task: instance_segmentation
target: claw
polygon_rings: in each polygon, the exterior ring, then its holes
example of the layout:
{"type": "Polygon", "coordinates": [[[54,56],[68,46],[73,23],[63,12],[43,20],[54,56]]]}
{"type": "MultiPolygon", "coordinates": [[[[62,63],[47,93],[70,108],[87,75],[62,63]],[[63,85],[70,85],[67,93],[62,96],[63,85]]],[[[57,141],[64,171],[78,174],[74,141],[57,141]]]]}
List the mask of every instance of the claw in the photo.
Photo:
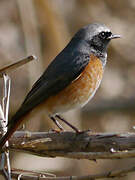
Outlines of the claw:
{"type": "Polygon", "coordinates": [[[62,130],[52,129],[50,129],[50,132],[60,133],[62,130]]]}
{"type": "Polygon", "coordinates": [[[89,130],[85,130],[81,131],[83,130],[78,130],[78,132],[76,133],[81,134],[91,132],[93,130],[87,129],[89,130]]]}
{"type": "Polygon", "coordinates": [[[60,115],[56,115],[57,118],[62,121],[75,131],[77,133],[81,132],[79,131],[81,130],[79,130],[74,126],[67,121],[62,117],[60,115]]]}

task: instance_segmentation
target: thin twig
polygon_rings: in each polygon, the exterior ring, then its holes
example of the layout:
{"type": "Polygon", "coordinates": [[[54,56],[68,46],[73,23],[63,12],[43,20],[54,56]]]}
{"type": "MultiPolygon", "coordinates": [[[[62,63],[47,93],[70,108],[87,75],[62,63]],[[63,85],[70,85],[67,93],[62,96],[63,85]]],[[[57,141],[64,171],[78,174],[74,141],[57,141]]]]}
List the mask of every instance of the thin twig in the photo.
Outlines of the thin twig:
{"type": "MultiPolygon", "coordinates": [[[[0,103],[0,126],[2,135],[4,136],[7,131],[8,118],[9,108],[9,101],[10,95],[11,81],[8,75],[5,74],[8,72],[9,72],[14,69],[22,65],[26,64],[26,63],[36,59],[36,57],[34,56],[30,56],[28,57],[23,59],[19,61],[9,65],[1,69],[0,70],[0,77],[3,77],[4,81],[4,85],[3,90],[4,88],[3,92],[4,92],[2,100],[2,106],[0,103]]],[[[5,150],[1,155],[1,162],[0,169],[3,173],[4,177],[9,180],[11,180],[11,170],[9,156],[9,150],[5,150]],[[7,171],[6,173],[5,167],[5,163],[7,167],[7,171]]],[[[5,145],[5,146],[7,149],[9,145],[8,140],[5,145]]]]}
{"type": "MultiPolygon", "coordinates": [[[[2,131],[2,135],[6,135],[5,134],[7,131],[8,116],[9,108],[9,101],[10,93],[11,81],[8,75],[4,74],[3,75],[4,83],[3,92],[4,92],[2,100],[2,105],[0,105],[0,113],[1,119],[0,123],[2,128],[1,131],[2,131]]],[[[6,179],[11,180],[11,170],[9,156],[9,150],[8,150],[4,152],[3,151],[1,158],[1,170],[2,170],[4,175],[6,179]],[[7,171],[6,173],[5,167],[5,163],[7,167],[7,171]]],[[[8,140],[5,145],[6,149],[9,145],[8,140]]]]}
{"type": "MultiPolygon", "coordinates": [[[[6,119],[6,124],[7,126],[8,120],[9,106],[10,91],[11,87],[11,80],[9,76],[5,74],[3,74],[4,82],[4,94],[2,100],[2,108],[4,113],[5,121],[6,119]]],[[[7,127],[6,126],[6,131],[7,131],[7,127]]]]}
{"type": "Polygon", "coordinates": [[[36,56],[32,55],[30,56],[29,56],[23,59],[9,65],[8,65],[5,67],[1,69],[0,70],[0,77],[3,77],[4,72],[5,74],[13,70],[14,69],[19,67],[33,60],[36,60],[38,58],[36,56]]]}
{"type": "MultiPolygon", "coordinates": [[[[6,127],[5,125],[6,133],[7,131],[8,115],[9,111],[9,106],[10,94],[11,84],[11,80],[9,76],[5,74],[3,75],[4,81],[4,93],[2,103],[3,101],[3,109],[5,120],[6,121],[5,123],[6,127]]],[[[7,179],[11,180],[11,170],[9,156],[9,150],[7,150],[6,152],[5,150],[6,161],[8,176],[9,178],[7,179]]],[[[8,140],[5,145],[7,148],[9,145],[8,140]]]]}
{"type": "MultiPolygon", "coordinates": [[[[5,134],[7,129],[6,126],[6,122],[4,117],[4,113],[1,105],[0,103],[0,129],[3,136],[5,134]]],[[[0,163],[0,169],[2,173],[6,180],[7,179],[8,180],[8,174],[5,169],[5,167],[6,153],[4,152],[2,152],[0,160],[1,160],[0,163]]]]}

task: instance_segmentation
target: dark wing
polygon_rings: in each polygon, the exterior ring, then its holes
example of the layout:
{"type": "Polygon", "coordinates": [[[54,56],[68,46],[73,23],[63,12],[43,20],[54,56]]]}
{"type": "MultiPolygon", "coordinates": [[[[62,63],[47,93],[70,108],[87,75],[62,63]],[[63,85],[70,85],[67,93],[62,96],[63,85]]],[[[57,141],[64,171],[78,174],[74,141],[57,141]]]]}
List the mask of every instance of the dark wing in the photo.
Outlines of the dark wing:
{"type": "Polygon", "coordinates": [[[46,100],[47,98],[56,94],[67,86],[74,80],[77,78],[87,65],[89,63],[90,59],[89,55],[77,52],[72,54],[71,54],[70,58],[66,52],[61,52],[55,59],[48,67],[47,69],[39,79],[34,85],[33,87],[26,97],[22,105],[16,113],[9,122],[8,127],[8,131],[0,140],[0,147],[2,147],[5,143],[8,138],[13,134],[23,120],[23,117],[31,110],[36,106],[46,100]]]}
{"type": "Polygon", "coordinates": [[[71,57],[65,56],[65,53],[63,58],[62,56],[61,58],[60,54],[57,56],[55,60],[51,63],[47,69],[39,79],[33,86],[31,90],[26,97],[22,105],[23,106],[27,104],[31,105],[32,108],[46,100],[47,98],[56,94],[67,86],[80,75],[80,74],[89,62],[90,58],[89,55],[80,53],[81,54],[76,53],[71,57]]]}
{"type": "Polygon", "coordinates": [[[18,119],[20,119],[31,110],[36,106],[44,101],[51,96],[55,95],[56,94],[62,90],[67,86],[80,75],[80,74],[87,65],[89,62],[90,58],[88,54],[78,53],[79,52],[74,53],[69,57],[65,52],[59,54],[48,67],[47,69],[39,79],[33,86],[31,90],[26,97],[21,107],[20,108],[12,118],[9,124],[14,124],[18,122],[19,123],[18,119]]]}

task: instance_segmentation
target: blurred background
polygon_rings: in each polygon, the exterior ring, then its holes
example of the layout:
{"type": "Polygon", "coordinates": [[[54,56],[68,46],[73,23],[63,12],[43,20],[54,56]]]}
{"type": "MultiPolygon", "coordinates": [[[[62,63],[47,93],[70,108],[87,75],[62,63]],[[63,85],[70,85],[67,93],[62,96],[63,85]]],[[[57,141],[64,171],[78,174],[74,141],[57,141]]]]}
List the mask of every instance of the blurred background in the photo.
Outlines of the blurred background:
{"type": "MultiPolygon", "coordinates": [[[[113,33],[121,34],[122,38],[111,42],[108,51],[108,60],[102,83],[94,98],[83,109],[67,113],[62,116],[81,129],[88,129],[88,127],[94,131],[99,132],[134,132],[133,126],[135,125],[135,98],[134,94],[135,88],[135,0],[129,0],[125,1],[121,0],[114,1],[106,0],[74,0],[70,1],[64,0],[0,0],[0,66],[1,68],[10,63],[12,63],[29,55],[34,54],[38,57],[38,61],[31,62],[17,69],[9,74],[12,79],[12,86],[10,106],[10,116],[13,115],[34,83],[42,73],[47,66],[53,59],[66,45],[77,30],[84,25],[94,22],[99,22],[104,23],[111,29],[113,33]]],[[[12,167],[23,169],[50,172],[60,176],[65,175],[84,175],[98,173],[110,170],[118,169],[131,166],[135,164],[135,159],[117,160],[98,160],[97,163],[87,160],[76,160],[60,158],[43,158],[21,153],[12,153],[12,167]]],[[[57,127],[41,112],[31,119],[26,125],[26,129],[33,131],[44,131],[57,127]]],[[[124,180],[133,180],[135,177],[135,173],[130,173],[128,176],[120,178],[124,180]]],[[[64,128],[68,130],[68,126],[64,128]]]]}

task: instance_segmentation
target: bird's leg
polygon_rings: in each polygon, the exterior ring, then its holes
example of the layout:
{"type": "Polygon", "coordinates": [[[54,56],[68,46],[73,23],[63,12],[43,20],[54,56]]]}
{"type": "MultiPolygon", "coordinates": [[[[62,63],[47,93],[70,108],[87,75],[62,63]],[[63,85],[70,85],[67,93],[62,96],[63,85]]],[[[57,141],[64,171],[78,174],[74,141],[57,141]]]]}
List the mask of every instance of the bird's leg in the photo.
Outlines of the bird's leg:
{"type": "Polygon", "coordinates": [[[54,116],[56,117],[60,120],[62,121],[75,131],[76,133],[80,133],[80,130],[79,130],[74,126],[68,122],[63,118],[59,115],[54,116]]]}
{"type": "Polygon", "coordinates": [[[60,131],[64,131],[64,129],[59,123],[53,116],[49,116],[51,119],[56,125],[60,130],[60,131]]]}

